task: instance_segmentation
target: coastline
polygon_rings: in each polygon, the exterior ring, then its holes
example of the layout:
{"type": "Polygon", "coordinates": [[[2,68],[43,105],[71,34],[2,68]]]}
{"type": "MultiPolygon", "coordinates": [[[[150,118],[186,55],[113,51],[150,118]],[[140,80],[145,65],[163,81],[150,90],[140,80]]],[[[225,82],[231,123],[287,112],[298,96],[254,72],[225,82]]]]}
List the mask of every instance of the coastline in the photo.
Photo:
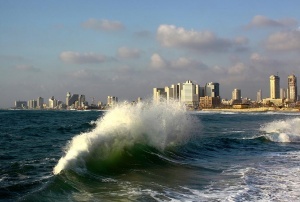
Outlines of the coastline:
{"type": "Polygon", "coordinates": [[[300,112],[300,110],[299,109],[291,108],[282,108],[268,107],[262,107],[258,108],[254,108],[236,109],[232,109],[234,108],[228,109],[224,108],[214,109],[202,109],[202,111],[210,111],[227,112],[300,112]]]}

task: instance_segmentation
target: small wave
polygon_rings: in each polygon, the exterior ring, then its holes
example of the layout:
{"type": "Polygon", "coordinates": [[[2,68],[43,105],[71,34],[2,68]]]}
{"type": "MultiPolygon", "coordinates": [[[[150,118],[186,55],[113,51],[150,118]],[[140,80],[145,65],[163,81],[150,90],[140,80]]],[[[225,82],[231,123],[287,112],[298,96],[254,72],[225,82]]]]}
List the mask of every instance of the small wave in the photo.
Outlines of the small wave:
{"type": "Polygon", "coordinates": [[[123,161],[119,158],[136,145],[146,145],[159,151],[163,151],[169,147],[182,144],[188,141],[195,127],[199,130],[199,120],[191,116],[181,104],[177,103],[167,103],[163,102],[158,104],[148,103],[141,103],[136,106],[126,105],[121,105],[105,113],[103,117],[99,118],[96,123],[96,127],[90,132],[83,133],[74,137],[69,143],[65,150],[65,155],[59,161],[52,173],[59,174],[62,170],[70,168],[86,168],[87,162],[93,162],[100,166],[97,162],[123,161]]]}
{"type": "Polygon", "coordinates": [[[277,142],[300,142],[300,118],[288,118],[290,119],[274,121],[270,123],[263,125],[260,130],[267,134],[265,135],[270,141],[277,142]]]}

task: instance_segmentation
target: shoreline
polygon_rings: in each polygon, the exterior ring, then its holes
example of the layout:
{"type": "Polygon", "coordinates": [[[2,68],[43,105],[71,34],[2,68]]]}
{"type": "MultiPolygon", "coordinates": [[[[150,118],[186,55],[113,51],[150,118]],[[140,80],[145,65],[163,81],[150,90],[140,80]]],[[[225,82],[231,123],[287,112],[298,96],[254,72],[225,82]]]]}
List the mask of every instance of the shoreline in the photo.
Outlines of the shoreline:
{"type": "Polygon", "coordinates": [[[259,108],[255,108],[237,109],[228,109],[224,108],[216,109],[203,109],[200,111],[210,111],[227,112],[300,112],[300,109],[290,108],[280,108],[282,109],[271,107],[263,107],[259,108]]]}

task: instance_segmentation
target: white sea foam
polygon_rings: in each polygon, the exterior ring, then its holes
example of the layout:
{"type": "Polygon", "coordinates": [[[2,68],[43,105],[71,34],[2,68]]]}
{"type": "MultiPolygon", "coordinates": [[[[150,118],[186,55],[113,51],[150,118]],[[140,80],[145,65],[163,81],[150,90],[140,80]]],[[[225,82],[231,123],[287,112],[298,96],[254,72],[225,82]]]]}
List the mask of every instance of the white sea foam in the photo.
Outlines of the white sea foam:
{"type": "MultiPolygon", "coordinates": [[[[271,153],[267,156],[265,156],[263,161],[249,163],[248,165],[236,165],[224,171],[221,175],[236,176],[229,179],[217,181],[213,181],[204,189],[199,190],[183,187],[191,193],[188,199],[194,201],[226,201],[230,202],[237,201],[260,201],[264,202],[271,201],[299,201],[300,195],[299,191],[300,186],[299,183],[300,177],[299,173],[300,169],[299,167],[300,163],[300,152],[290,152],[288,153],[271,153]]],[[[181,201],[187,201],[186,197],[181,201]]]]}
{"type": "Polygon", "coordinates": [[[129,147],[137,143],[146,144],[154,147],[160,150],[164,150],[165,148],[174,144],[180,144],[188,139],[191,134],[192,128],[196,126],[199,128],[199,123],[195,124],[196,120],[186,112],[185,108],[178,103],[167,103],[163,102],[158,104],[146,103],[141,103],[135,106],[129,105],[121,105],[111,110],[106,112],[104,116],[100,118],[96,121],[96,128],[92,131],[75,136],[69,143],[66,148],[65,154],[58,162],[53,171],[54,174],[58,174],[64,169],[75,166],[84,166],[86,157],[96,152],[99,159],[105,159],[118,154],[123,151],[124,148],[129,147]]]}
{"type": "Polygon", "coordinates": [[[269,140],[276,142],[299,142],[300,140],[300,118],[296,117],[298,118],[291,118],[284,120],[274,121],[265,125],[261,127],[261,131],[267,133],[266,136],[269,140]]]}

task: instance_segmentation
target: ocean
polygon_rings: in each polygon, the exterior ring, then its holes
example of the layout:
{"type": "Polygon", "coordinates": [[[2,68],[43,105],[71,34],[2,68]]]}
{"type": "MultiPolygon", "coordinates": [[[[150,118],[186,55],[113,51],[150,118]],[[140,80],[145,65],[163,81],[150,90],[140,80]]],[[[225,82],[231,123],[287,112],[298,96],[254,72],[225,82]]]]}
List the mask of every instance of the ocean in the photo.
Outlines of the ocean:
{"type": "Polygon", "coordinates": [[[300,201],[300,113],[266,112],[248,113],[188,111],[178,104],[153,104],[145,103],[136,105],[121,105],[109,111],[58,111],[36,110],[0,110],[0,201],[148,201],[300,201]]]}

